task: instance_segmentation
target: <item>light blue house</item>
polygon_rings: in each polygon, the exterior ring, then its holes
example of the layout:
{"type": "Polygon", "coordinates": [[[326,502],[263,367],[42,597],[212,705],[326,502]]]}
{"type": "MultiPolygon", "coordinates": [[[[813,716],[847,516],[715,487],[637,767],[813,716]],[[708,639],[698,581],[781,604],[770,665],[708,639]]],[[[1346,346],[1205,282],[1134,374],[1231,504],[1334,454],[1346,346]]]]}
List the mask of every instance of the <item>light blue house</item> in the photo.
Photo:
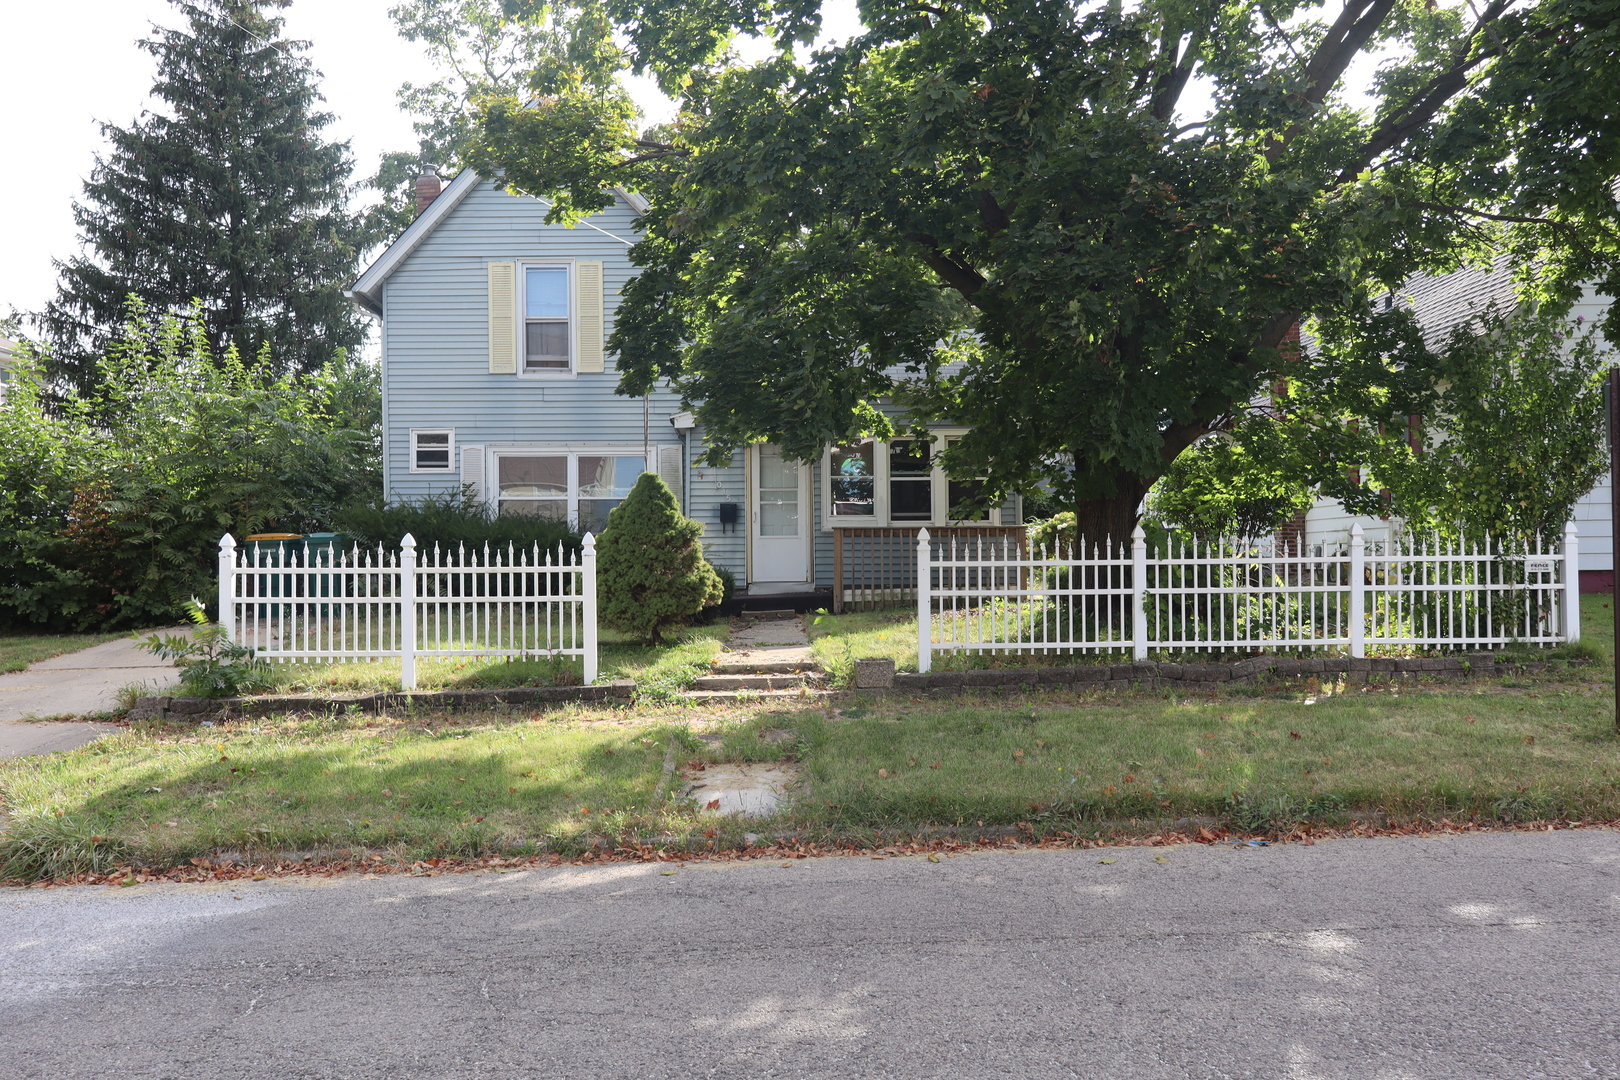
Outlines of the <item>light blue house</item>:
{"type": "Polygon", "coordinates": [[[618,373],[605,351],[621,289],[636,271],[627,257],[645,204],[634,194],[617,190],[615,204],[574,228],[545,224],[545,202],[504,192],[499,184],[465,169],[441,192],[436,176],[418,181],[418,219],[357,279],[348,295],[381,322],[385,492],[397,500],[469,487],[503,513],[552,515],[596,532],[644,469],[660,473],[689,516],[703,523],[709,558],[733,571],[748,596],[836,592],[836,599],[910,586],[905,548],[919,528],[1016,526],[1016,502],[966,521],[950,514],[966,492],[937,469],[933,445],[867,442],[828,449],[822,460],[807,466],[783,459],[769,444],[751,447],[722,468],[702,466],[702,433],[667,388],[640,399],[615,395],[618,373]]]}

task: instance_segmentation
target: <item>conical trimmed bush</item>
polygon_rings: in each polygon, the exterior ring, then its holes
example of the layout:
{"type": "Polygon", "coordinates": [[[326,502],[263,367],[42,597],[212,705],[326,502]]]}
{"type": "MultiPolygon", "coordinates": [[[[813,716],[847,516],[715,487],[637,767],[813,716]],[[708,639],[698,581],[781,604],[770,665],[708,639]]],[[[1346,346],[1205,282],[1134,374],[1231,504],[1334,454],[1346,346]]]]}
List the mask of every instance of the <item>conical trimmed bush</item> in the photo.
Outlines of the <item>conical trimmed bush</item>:
{"type": "Polygon", "coordinates": [[[643,473],[626,499],[611,511],[597,546],[598,565],[599,619],[604,625],[629,633],[648,645],[659,645],[666,631],[683,625],[704,609],[719,603],[724,595],[721,581],[705,558],[701,543],[704,525],[681,515],[673,491],[654,473],[643,473]]]}

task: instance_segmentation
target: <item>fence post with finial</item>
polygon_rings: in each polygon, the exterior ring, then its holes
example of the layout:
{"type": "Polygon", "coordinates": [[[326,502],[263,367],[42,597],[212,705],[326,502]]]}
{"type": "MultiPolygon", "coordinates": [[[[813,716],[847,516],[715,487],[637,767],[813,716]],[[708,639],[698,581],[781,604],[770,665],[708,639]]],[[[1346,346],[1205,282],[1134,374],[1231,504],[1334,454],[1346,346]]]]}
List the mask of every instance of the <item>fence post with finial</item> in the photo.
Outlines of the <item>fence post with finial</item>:
{"type": "Polygon", "coordinates": [[[1354,658],[1365,658],[1366,611],[1365,537],[1361,524],[1357,521],[1351,528],[1349,580],[1349,627],[1350,655],[1354,658]]]}
{"type": "Polygon", "coordinates": [[[1148,622],[1145,604],[1146,594],[1147,564],[1145,531],[1139,523],[1132,532],[1132,575],[1131,594],[1133,659],[1140,661],[1146,659],[1148,654],[1148,622]]]}
{"type": "Polygon", "coordinates": [[[402,538],[399,566],[399,587],[398,594],[400,607],[401,689],[407,691],[416,690],[417,606],[417,543],[412,534],[408,533],[402,538]]]}
{"type": "Polygon", "coordinates": [[[234,583],[237,544],[228,531],[219,541],[218,562],[218,602],[217,621],[224,628],[227,640],[238,643],[240,636],[236,622],[234,607],[234,583]]]}
{"type": "Polygon", "coordinates": [[[592,685],[598,676],[597,569],[596,538],[588,531],[583,538],[581,557],[581,578],[583,637],[582,680],[585,685],[592,685]]]}
{"type": "Polygon", "coordinates": [[[1579,552],[1578,531],[1574,521],[1566,522],[1562,552],[1564,601],[1563,606],[1563,635],[1566,642],[1575,642],[1581,639],[1579,588],[1579,552]]]}
{"type": "Polygon", "coordinates": [[[927,528],[919,529],[917,544],[917,587],[916,591],[918,627],[918,672],[925,674],[931,671],[932,646],[931,635],[932,626],[931,615],[931,550],[930,535],[927,528]]]}

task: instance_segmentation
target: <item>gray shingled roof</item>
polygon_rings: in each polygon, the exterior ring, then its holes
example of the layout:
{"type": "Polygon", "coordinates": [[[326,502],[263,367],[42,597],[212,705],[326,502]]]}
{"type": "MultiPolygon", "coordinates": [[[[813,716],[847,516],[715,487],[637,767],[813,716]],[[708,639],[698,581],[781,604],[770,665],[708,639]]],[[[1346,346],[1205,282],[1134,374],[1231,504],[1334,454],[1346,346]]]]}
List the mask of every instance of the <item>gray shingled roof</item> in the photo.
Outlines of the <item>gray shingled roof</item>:
{"type": "Polygon", "coordinates": [[[1466,267],[1445,275],[1415,277],[1395,292],[1395,302],[1414,312],[1423,329],[1426,342],[1432,348],[1442,347],[1453,329],[1480,314],[1492,303],[1505,312],[1515,303],[1514,281],[1505,255],[1498,255],[1492,267],[1466,267]]]}

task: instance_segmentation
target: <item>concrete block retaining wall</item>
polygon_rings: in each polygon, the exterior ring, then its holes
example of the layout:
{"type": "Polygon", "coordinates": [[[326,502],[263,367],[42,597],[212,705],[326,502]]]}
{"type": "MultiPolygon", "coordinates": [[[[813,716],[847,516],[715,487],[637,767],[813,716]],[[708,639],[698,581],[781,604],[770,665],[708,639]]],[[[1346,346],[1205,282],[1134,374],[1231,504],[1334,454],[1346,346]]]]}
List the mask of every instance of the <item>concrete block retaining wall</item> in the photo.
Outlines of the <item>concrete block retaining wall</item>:
{"type": "Polygon", "coordinates": [[[629,679],[587,686],[577,686],[453,691],[389,692],[357,697],[327,697],[307,695],[283,695],[237,698],[144,697],[137,700],[125,719],[202,719],[214,717],[248,717],[300,713],[329,713],[355,708],[367,713],[416,709],[450,711],[501,706],[547,705],[574,703],[622,702],[630,700],[636,685],[629,679]]]}
{"type": "Polygon", "coordinates": [[[1267,682],[1315,678],[1354,685],[1435,678],[1492,677],[1542,671],[1547,662],[1511,662],[1505,653],[1478,652],[1451,657],[1411,658],[1295,658],[1260,656],[1233,663],[1134,662],[1125,664],[1064,667],[1033,667],[892,674],[887,687],[878,679],[859,689],[906,691],[945,691],[996,687],[1005,688],[1068,685],[1101,689],[1182,689],[1190,691],[1212,691],[1232,682],[1267,682]]]}

